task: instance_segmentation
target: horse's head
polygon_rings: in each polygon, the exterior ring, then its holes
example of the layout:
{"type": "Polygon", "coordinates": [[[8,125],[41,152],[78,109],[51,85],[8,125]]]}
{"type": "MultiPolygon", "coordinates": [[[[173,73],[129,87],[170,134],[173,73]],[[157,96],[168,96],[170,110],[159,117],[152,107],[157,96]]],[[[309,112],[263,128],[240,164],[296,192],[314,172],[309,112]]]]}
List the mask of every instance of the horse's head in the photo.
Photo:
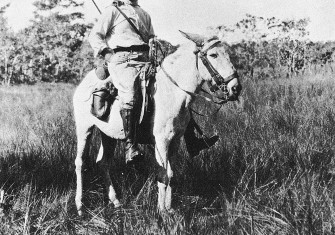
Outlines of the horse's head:
{"type": "Polygon", "coordinates": [[[185,37],[192,41],[196,44],[195,54],[201,59],[202,63],[197,62],[197,66],[199,70],[200,75],[202,79],[208,82],[209,88],[212,93],[215,93],[215,97],[216,97],[224,101],[232,101],[237,100],[242,88],[242,87],[239,81],[238,75],[233,65],[230,60],[229,55],[227,52],[227,47],[228,45],[220,41],[217,37],[207,38],[197,34],[192,34],[181,32],[185,37]]]}

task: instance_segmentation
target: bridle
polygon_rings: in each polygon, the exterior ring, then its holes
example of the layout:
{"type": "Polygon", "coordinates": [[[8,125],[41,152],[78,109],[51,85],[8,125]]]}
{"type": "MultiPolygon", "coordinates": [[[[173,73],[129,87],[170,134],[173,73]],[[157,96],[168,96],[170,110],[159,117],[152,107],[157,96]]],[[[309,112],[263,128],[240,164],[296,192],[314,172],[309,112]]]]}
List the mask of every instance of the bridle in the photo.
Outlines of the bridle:
{"type": "Polygon", "coordinates": [[[211,77],[211,80],[207,82],[209,86],[210,93],[214,93],[214,94],[220,90],[223,94],[223,98],[215,96],[202,89],[202,91],[216,98],[221,100],[225,103],[227,102],[229,98],[228,83],[233,79],[238,77],[238,75],[236,71],[232,74],[225,78],[223,78],[213,66],[210,62],[207,57],[207,52],[212,48],[218,44],[222,42],[221,41],[215,38],[211,40],[210,40],[205,44],[203,44],[199,46],[197,44],[195,52],[194,53],[196,56],[196,66],[198,70],[198,57],[199,57],[209,73],[211,77]]]}
{"type": "MultiPolygon", "coordinates": [[[[202,98],[210,102],[221,105],[228,102],[229,98],[228,83],[234,78],[238,77],[237,73],[235,72],[224,79],[213,66],[210,62],[207,57],[207,52],[222,41],[216,39],[214,40],[210,40],[206,43],[202,43],[200,46],[197,42],[194,52],[196,56],[196,67],[200,77],[199,66],[199,57],[211,76],[211,81],[206,82],[208,83],[210,92],[207,91],[201,87],[201,91],[209,95],[210,98],[206,96],[192,92],[186,90],[179,86],[177,82],[171,77],[165,69],[162,62],[160,64],[160,68],[165,74],[168,79],[175,85],[186,93],[192,96],[202,98]],[[217,97],[216,93],[220,91],[224,94],[217,97]]],[[[157,45],[161,48],[160,44],[157,45]]]]}

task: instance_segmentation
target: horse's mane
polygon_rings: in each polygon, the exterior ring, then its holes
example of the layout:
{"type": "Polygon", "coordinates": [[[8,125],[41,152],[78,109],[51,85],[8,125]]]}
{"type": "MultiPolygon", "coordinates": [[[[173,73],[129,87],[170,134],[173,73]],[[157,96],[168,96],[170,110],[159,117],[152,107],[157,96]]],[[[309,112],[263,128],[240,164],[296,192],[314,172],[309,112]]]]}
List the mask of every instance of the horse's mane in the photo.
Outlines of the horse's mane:
{"type": "MultiPolygon", "coordinates": [[[[188,43],[187,43],[180,45],[176,51],[169,55],[165,58],[164,59],[162,63],[172,64],[182,56],[186,54],[194,51],[195,49],[195,44],[192,42],[188,43]]],[[[231,49],[229,44],[225,41],[221,41],[219,45],[224,47],[227,52],[227,53],[231,54],[231,49]]]]}
{"type": "Polygon", "coordinates": [[[164,59],[162,63],[165,64],[172,64],[176,61],[182,56],[193,51],[195,47],[194,44],[195,43],[187,43],[179,46],[177,50],[171,54],[170,54],[166,57],[164,59]]]}

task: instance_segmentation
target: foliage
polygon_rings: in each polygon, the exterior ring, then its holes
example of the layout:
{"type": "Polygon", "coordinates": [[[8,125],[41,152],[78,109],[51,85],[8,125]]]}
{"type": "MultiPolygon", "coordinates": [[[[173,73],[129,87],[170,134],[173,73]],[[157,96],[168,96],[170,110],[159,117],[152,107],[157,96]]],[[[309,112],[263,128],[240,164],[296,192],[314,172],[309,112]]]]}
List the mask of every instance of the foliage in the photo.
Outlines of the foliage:
{"type": "Polygon", "coordinates": [[[6,5],[0,8],[0,46],[1,50],[0,65],[0,79],[3,83],[7,83],[8,84],[13,76],[14,69],[13,68],[13,64],[9,61],[14,61],[15,63],[16,57],[13,52],[14,52],[15,48],[16,41],[14,33],[10,30],[8,26],[7,19],[3,17],[3,14],[9,6],[9,4],[6,5]]]}
{"type": "MultiPolygon", "coordinates": [[[[11,43],[7,43],[7,45],[12,45],[10,52],[11,61],[7,63],[11,65],[13,73],[8,82],[15,83],[33,83],[37,81],[58,82],[56,81],[73,82],[79,80],[83,77],[85,72],[92,67],[92,61],[93,57],[88,45],[84,43],[83,44],[87,31],[91,26],[83,23],[83,14],[79,11],[74,11],[84,5],[75,1],[61,0],[45,1],[41,0],[34,3],[37,9],[34,13],[35,17],[32,25],[15,34],[15,38],[11,39],[11,43]],[[61,9],[72,7],[72,12],[65,14],[60,13],[61,9]]],[[[8,37],[8,29],[5,23],[3,26],[7,31],[3,31],[3,35],[8,37]]]]}
{"type": "MultiPolygon", "coordinates": [[[[6,11],[7,6],[2,7],[0,11],[1,28],[0,32],[1,46],[3,52],[0,61],[1,66],[0,77],[1,82],[6,84],[15,83],[34,83],[39,81],[52,82],[79,82],[94,65],[93,51],[85,39],[93,25],[83,23],[83,15],[80,10],[84,2],[77,0],[39,0],[34,3],[36,9],[33,24],[27,28],[17,33],[13,33],[8,27],[6,20],[2,13],[6,11]],[[63,9],[67,9],[66,14],[61,14],[63,9]]],[[[289,20],[281,20],[273,17],[269,18],[258,17],[249,14],[233,26],[222,25],[209,28],[209,35],[214,34],[225,40],[235,39],[231,46],[231,58],[236,68],[243,74],[251,78],[263,79],[280,77],[284,74],[289,77],[295,76],[299,73],[313,73],[320,69],[333,71],[335,42],[312,42],[307,39],[308,34],[307,27],[309,19],[289,20]]],[[[160,62],[164,56],[174,52],[178,46],[174,46],[161,38],[162,51],[158,52],[160,62]]]]}
{"type": "Polygon", "coordinates": [[[280,20],[273,17],[269,18],[258,17],[247,14],[245,19],[243,19],[231,27],[224,26],[210,27],[208,33],[217,35],[224,40],[233,41],[232,46],[232,59],[237,68],[243,73],[249,77],[274,78],[281,77],[282,73],[286,73],[288,78],[299,73],[307,72],[312,73],[312,66],[327,66],[332,72],[334,67],[328,65],[334,62],[335,52],[335,42],[328,42],[324,43],[318,42],[312,42],[307,39],[308,35],[307,27],[310,19],[290,20],[280,20]]]}

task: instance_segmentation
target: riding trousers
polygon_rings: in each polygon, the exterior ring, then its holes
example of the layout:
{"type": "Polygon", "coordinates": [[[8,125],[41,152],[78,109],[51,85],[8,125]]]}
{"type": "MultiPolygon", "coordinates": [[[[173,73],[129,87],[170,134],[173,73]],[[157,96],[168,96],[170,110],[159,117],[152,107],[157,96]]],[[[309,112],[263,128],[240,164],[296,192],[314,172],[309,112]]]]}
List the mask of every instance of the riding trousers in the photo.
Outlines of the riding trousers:
{"type": "Polygon", "coordinates": [[[123,51],[119,51],[114,54],[108,64],[108,69],[112,79],[114,86],[118,89],[118,93],[121,104],[121,109],[132,109],[136,101],[137,92],[139,85],[138,77],[141,69],[146,63],[149,59],[148,52],[146,51],[133,52],[123,51]]]}

